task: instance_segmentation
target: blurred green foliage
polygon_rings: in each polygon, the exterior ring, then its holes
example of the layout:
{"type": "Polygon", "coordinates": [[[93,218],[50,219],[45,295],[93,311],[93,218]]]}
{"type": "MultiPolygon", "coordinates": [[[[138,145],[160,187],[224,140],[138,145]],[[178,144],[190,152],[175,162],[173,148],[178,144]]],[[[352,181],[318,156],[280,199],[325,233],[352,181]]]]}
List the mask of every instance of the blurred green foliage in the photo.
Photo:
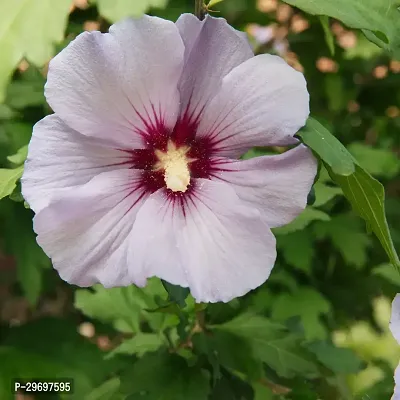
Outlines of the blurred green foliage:
{"type": "MultiPolygon", "coordinates": [[[[75,288],[62,282],[37,244],[32,229],[32,213],[21,196],[19,183],[33,124],[51,112],[43,95],[47,61],[84,29],[108,30],[109,24],[123,17],[146,12],[175,21],[181,13],[193,11],[194,2],[190,0],[120,0],[72,1],[0,0],[0,260],[0,400],[12,399],[11,382],[13,378],[71,378],[75,380],[74,394],[46,395],[50,398],[102,400],[124,399],[163,400],[316,400],[387,399],[393,391],[393,371],[400,357],[400,351],[388,329],[390,302],[400,287],[400,276],[393,266],[398,260],[395,250],[400,244],[400,112],[399,13],[396,0],[351,0],[332,2],[320,0],[285,1],[308,13],[274,0],[225,0],[212,6],[237,29],[246,30],[257,53],[268,52],[277,53],[306,75],[311,98],[312,119],[299,135],[321,158],[321,170],[307,209],[291,224],[275,230],[278,242],[278,259],[270,278],[262,287],[227,304],[196,304],[187,292],[153,278],[145,288],[132,287],[108,289],[98,286],[88,289],[75,288]],[[257,34],[268,26],[273,35],[263,42],[257,34]]],[[[265,154],[272,149],[253,149],[246,157],[265,154]]]]}

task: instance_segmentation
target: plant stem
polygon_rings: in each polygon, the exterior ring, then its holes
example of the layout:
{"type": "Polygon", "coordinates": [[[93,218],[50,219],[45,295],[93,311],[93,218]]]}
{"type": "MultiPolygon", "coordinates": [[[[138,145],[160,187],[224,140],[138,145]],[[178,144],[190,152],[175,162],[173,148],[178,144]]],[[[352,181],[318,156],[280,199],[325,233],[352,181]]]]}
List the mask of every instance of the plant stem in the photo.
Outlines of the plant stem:
{"type": "Polygon", "coordinates": [[[195,0],[195,17],[196,15],[198,19],[202,21],[205,17],[205,7],[204,0],[195,0]]]}

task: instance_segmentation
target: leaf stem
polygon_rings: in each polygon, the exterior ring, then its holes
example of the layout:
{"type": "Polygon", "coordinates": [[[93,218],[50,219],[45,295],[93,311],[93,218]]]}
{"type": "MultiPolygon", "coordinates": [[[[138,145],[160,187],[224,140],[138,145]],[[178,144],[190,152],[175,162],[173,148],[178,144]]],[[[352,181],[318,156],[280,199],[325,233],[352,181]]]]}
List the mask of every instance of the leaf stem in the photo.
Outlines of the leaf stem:
{"type": "Polygon", "coordinates": [[[195,15],[201,22],[205,17],[206,11],[206,7],[204,1],[205,0],[195,0],[195,15]]]}

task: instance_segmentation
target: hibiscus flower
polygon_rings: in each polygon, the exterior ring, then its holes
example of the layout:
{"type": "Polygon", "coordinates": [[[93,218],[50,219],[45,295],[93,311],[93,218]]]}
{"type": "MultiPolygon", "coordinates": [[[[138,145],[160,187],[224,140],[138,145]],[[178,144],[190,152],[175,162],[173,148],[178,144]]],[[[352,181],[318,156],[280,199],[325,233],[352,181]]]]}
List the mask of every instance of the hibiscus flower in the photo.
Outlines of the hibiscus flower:
{"type": "MultiPolygon", "coordinates": [[[[390,329],[394,337],[400,345],[400,294],[397,294],[392,304],[392,311],[390,323],[390,329]]],[[[395,384],[395,388],[394,393],[391,399],[394,400],[400,400],[400,363],[395,372],[394,378],[395,384]]]]}
{"type": "Polygon", "coordinates": [[[145,286],[148,277],[156,276],[174,284],[189,288],[196,300],[205,302],[228,301],[261,285],[269,276],[276,258],[275,239],[270,229],[289,223],[302,212],[316,173],[316,161],[309,150],[293,136],[304,125],[309,113],[309,98],[304,77],[279,57],[270,55],[254,55],[244,34],[235,30],[223,19],[208,16],[202,21],[187,13],[175,23],[155,17],[125,20],[112,26],[108,33],[83,32],[50,62],[45,94],[54,113],[35,124],[22,180],[23,195],[35,213],[34,228],[39,242],[63,280],[84,287],[99,283],[107,287],[134,285],[145,286]],[[238,158],[254,146],[292,146],[298,146],[280,155],[264,156],[244,161],[238,158]]]}

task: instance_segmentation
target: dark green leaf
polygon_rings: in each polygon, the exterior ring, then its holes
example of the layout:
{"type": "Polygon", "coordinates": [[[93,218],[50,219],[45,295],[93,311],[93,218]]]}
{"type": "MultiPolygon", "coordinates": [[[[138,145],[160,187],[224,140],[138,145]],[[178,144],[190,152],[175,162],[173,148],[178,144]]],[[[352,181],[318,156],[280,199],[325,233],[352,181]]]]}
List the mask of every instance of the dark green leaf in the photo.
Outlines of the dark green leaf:
{"type": "Polygon", "coordinates": [[[186,303],[185,302],[186,299],[190,293],[190,291],[188,288],[184,288],[176,285],[170,284],[170,283],[163,280],[162,279],[162,283],[164,287],[168,294],[170,300],[177,303],[181,308],[185,307],[186,303]]]}
{"type": "Polygon", "coordinates": [[[121,379],[123,392],[130,395],[130,398],[139,398],[145,400],[207,400],[210,390],[210,380],[207,372],[197,367],[189,367],[183,358],[172,354],[162,353],[149,353],[137,361],[126,373],[121,379]]]}

